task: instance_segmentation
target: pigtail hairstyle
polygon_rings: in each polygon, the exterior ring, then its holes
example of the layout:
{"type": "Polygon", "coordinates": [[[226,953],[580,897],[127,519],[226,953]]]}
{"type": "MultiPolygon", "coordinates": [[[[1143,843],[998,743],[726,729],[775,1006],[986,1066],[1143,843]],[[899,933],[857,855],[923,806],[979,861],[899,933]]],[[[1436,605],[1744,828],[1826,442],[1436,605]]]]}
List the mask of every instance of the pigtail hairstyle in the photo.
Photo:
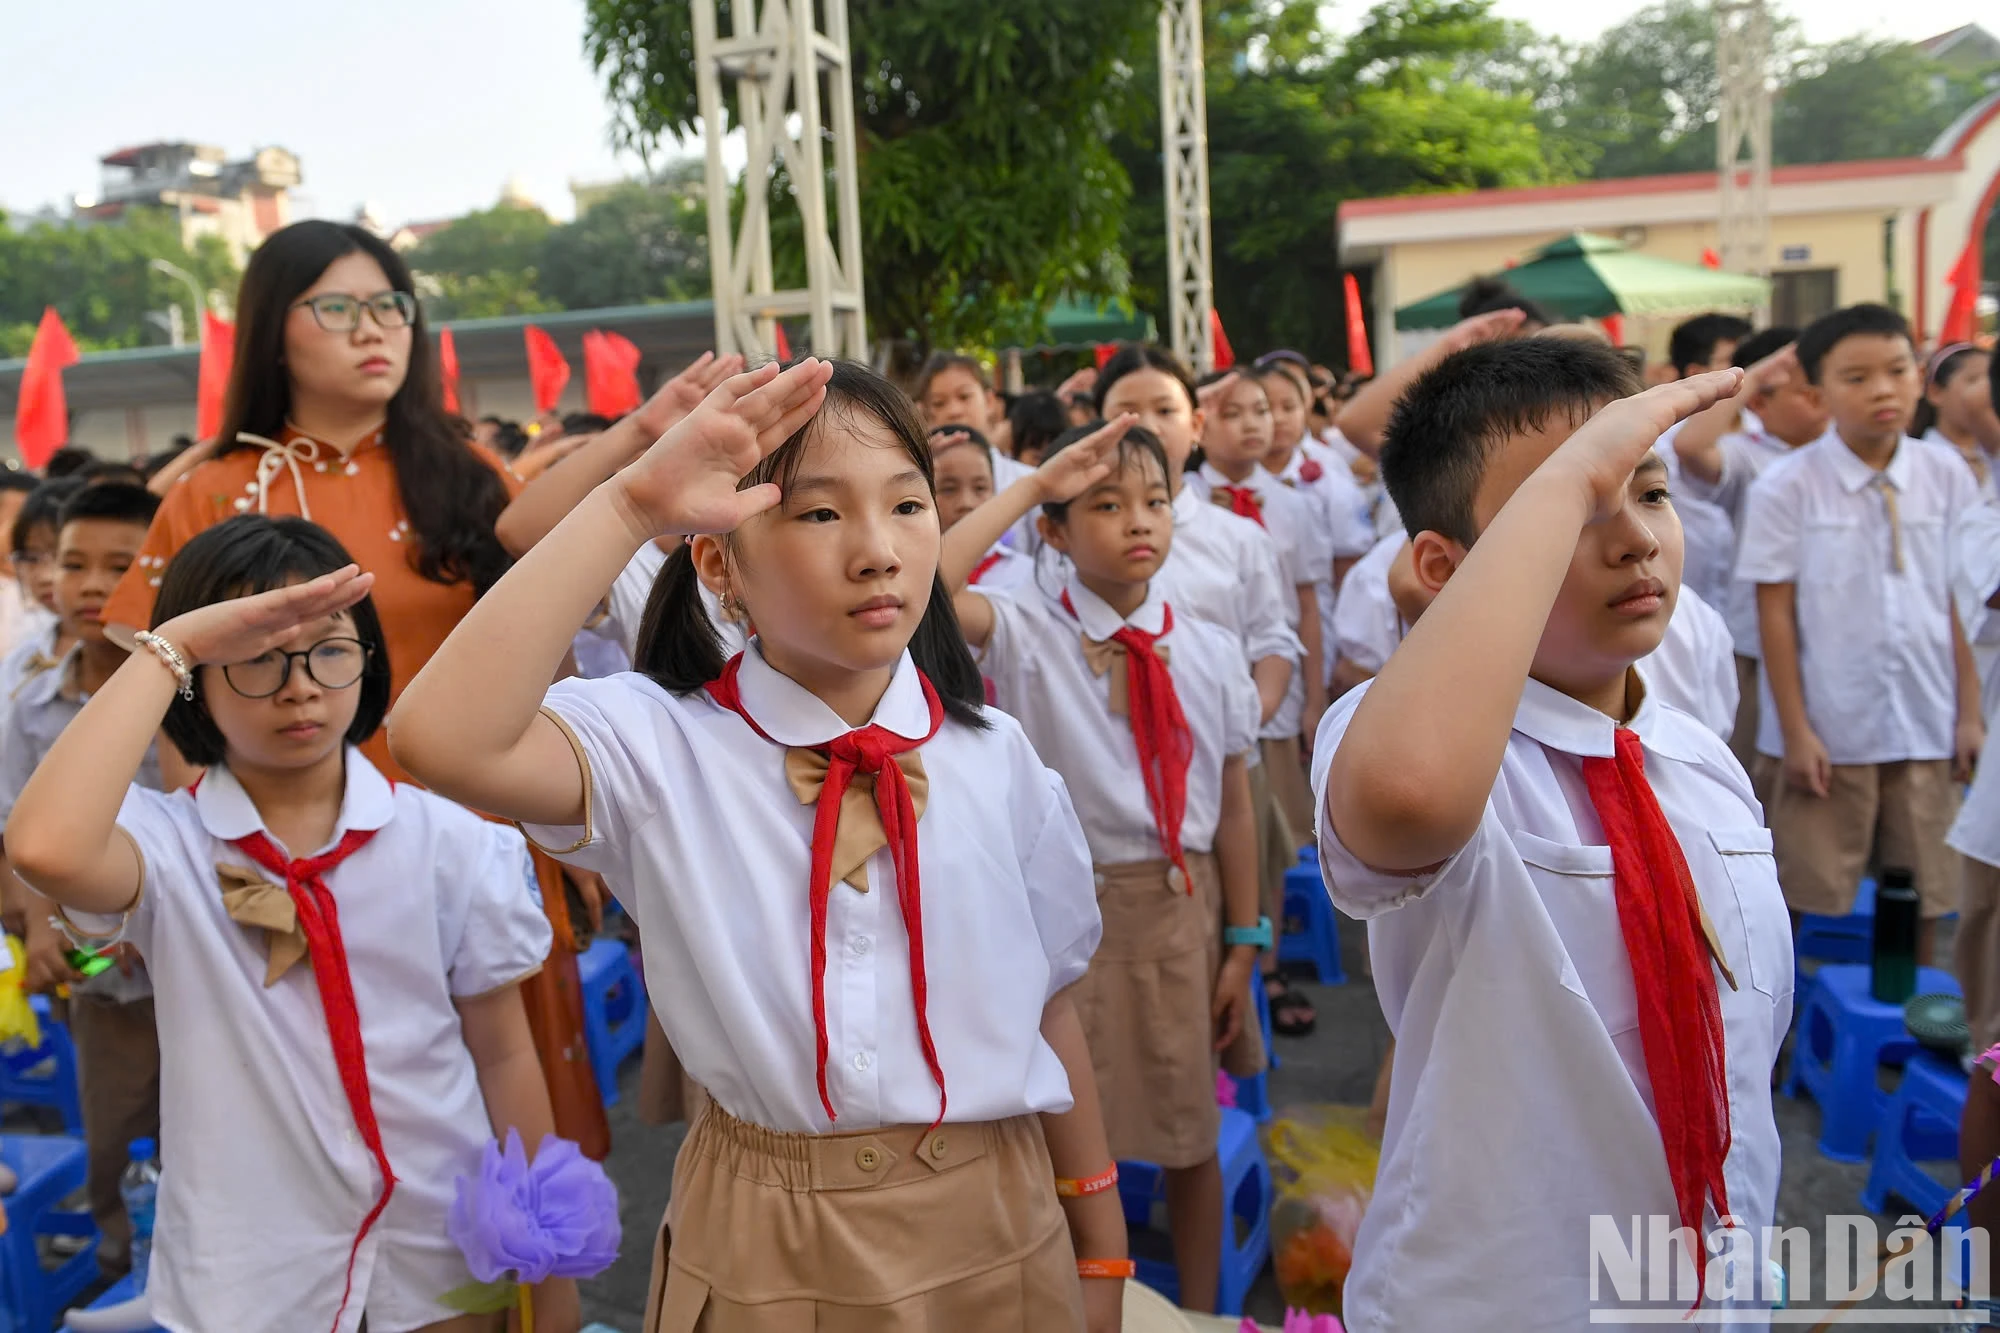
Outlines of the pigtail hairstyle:
{"type": "MultiPolygon", "coordinates": [[[[700,580],[685,542],[669,556],[650,593],[640,628],[634,656],[634,667],[675,695],[689,695],[720,676],[725,665],[720,640],[702,602],[700,580]]],[[[837,424],[842,415],[869,415],[885,425],[917,466],[934,497],[935,471],[926,437],[911,401],[893,385],[859,364],[835,360],[824,403],[813,417],[741,481],[740,489],[775,481],[787,492],[816,433],[837,424]]],[[[949,718],[981,730],[991,725],[984,715],[984,685],[956,617],[949,591],[934,574],[929,604],[908,646],[915,665],[930,679],[949,718]]]]}

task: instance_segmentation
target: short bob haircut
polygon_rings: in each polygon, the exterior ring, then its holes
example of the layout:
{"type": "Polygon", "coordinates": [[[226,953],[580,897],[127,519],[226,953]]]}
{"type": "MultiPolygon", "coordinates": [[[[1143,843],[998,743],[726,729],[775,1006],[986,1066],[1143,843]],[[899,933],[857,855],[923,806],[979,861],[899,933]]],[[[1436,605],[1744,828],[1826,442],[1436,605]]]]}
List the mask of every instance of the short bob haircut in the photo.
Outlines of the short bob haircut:
{"type": "MultiPolygon", "coordinates": [[[[155,628],[177,616],[215,603],[264,592],[338,571],[355,562],[337,539],[323,528],[302,518],[237,515],[194,536],[168,563],[155,601],[152,623],[155,628]]],[[[376,734],[390,703],[390,652],[371,596],[349,608],[357,638],[365,645],[369,660],[358,686],[361,692],[356,714],[344,740],[359,746],[376,734]]],[[[202,672],[196,670],[192,701],[175,696],[164,718],[163,731],[189,762],[204,768],[225,762],[227,746],[206,705],[202,672]]]]}

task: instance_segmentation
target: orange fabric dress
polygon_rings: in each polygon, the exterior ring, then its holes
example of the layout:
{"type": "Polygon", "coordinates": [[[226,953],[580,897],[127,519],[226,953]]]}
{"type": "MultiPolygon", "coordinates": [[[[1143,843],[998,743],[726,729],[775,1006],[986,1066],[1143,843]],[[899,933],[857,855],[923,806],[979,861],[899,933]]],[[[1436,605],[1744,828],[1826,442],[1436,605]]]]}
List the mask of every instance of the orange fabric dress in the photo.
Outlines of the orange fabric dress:
{"type": "MultiPolygon", "coordinates": [[[[442,584],[421,577],[409,560],[414,535],[403,511],[395,466],[378,430],[344,454],[289,427],[269,447],[235,451],[201,464],[170,488],[154,518],[139,557],[115,590],[103,613],[106,623],[138,629],[149,626],[156,593],[168,561],[195,535],[239,513],[308,517],[334,534],[363,569],[376,575],[372,595],[389,648],[392,703],[473,605],[475,596],[470,583],[442,584]]],[[[548,964],[522,987],[555,1112],[557,1132],[599,1159],[609,1150],[609,1133],[585,1046],[575,952],[560,867],[538,853],[535,864],[556,942],[548,964]]],[[[412,781],[389,754],[385,728],[360,748],[393,781],[412,781]]],[[[469,445],[501,475],[511,497],[523,486],[491,452],[469,445]]]]}

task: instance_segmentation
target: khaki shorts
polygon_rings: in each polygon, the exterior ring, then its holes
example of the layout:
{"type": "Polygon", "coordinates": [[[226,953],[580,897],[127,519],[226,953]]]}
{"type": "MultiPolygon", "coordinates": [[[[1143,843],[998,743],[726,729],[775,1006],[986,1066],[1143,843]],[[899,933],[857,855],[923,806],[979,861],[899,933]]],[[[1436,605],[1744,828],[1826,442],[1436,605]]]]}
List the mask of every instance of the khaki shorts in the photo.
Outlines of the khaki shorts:
{"type": "Polygon", "coordinates": [[[1958,856],[1944,842],[1961,800],[1948,760],[1907,760],[1864,765],[1833,765],[1828,797],[1821,798],[1794,789],[1783,780],[1781,761],[1760,755],[1760,765],[1769,784],[1767,811],[1783,893],[1792,912],[1840,916],[1852,911],[1860,879],[1874,866],[1908,867],[1914,874],[1924,919],[1935,919],[1958,909],[1959,892],[1958,856]]]}
{"type": "Polygon", "coordinates": [[[2000,1041],[2000,868],[1970,857],[1960,856],[1961,893],[1952,967],[1962,986],[1967,1022],[1974,1051],[1982,1051],[2000,1041]]]}
{"type": "Polygon", "coordinates": [[[1758,754],[1756,748],[1757,734],[1760,720],[1759,677],[1760,664],[1756,658],[1736,655],[1735,662],[1739,692],[1739,701],[1729,744],[1732,751],[1747,771],[1754,773],[1757,767],[1758,754]]]}

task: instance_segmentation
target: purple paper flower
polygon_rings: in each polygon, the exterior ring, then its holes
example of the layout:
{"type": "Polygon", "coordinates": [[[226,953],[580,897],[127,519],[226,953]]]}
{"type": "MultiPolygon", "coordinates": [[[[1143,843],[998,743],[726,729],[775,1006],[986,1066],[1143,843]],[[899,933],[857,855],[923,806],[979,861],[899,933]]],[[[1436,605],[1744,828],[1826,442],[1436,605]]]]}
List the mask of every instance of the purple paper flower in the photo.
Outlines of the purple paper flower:
{"type": "Polygon", "coordinates": [[[505,1279],[531,1285],[553,1278],[596,1277],[616,1260],[621,1236],[617,1190],[599,1164],[584,1157],[575,1143],[551,1135],[544,1138],[531,1165],[517,1131],[509,1130],[504,1151],[496,1141],[485,1145],[478,1175],[457,1177],[455,1199],[448,1218],[448,1231],[477,1280],[489,1283],[505,1279]]]}

